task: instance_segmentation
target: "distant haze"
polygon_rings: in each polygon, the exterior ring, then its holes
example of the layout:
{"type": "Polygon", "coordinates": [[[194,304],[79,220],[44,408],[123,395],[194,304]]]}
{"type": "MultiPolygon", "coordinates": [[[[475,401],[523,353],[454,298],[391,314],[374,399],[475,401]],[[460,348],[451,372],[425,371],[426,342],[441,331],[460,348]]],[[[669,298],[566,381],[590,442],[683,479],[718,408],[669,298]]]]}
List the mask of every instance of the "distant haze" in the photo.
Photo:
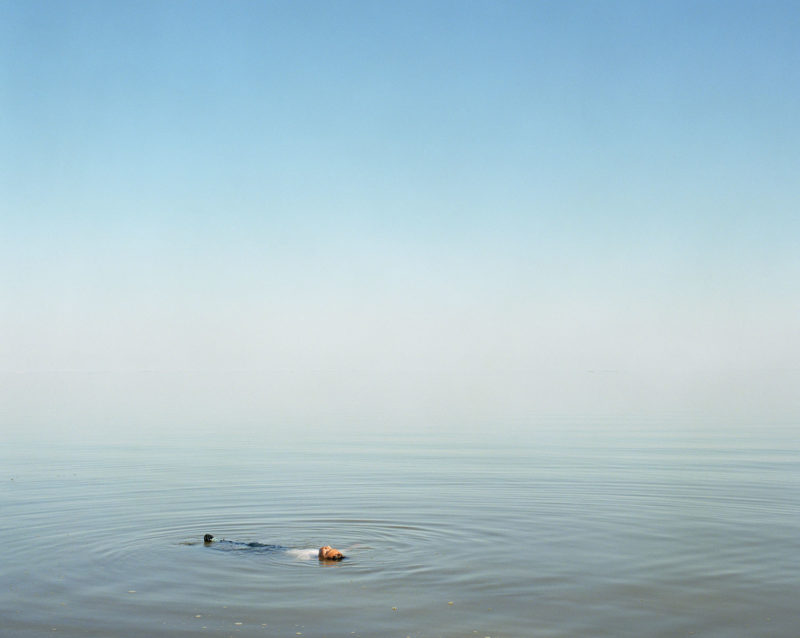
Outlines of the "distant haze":
{"type": "Polygon", "coordinates": [[[46,3],[10,1],[0,5],[0,427],[3,436],[255,433],[442,429],[448,432],[528,431],[566,423],[679,422],[689,427],[757,429],[763,423],[795,424],[800,414],[800,129],[799,12],[793,3],[283,3],[46,3]]]}

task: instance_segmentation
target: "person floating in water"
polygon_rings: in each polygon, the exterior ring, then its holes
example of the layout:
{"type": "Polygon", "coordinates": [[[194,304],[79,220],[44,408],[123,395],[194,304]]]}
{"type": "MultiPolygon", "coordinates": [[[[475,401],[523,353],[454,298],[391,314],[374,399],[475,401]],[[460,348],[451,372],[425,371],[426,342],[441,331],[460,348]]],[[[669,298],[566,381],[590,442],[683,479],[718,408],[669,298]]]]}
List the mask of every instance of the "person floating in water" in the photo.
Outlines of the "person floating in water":
{"type": "MultiPolygon", "coordinates": [[[[237,546],[268,550],[287,550],[287,548],[277,545],[266,544],[255,542],[248,543],[224,540],[216,540],[212,534],[206,533],[203,538],[204,545],[209,545],[213,543],[224,543],[233,546],[237,546]]],[[[323,561],[340,561],[345,558],[341,551],[327,545],[320,548],[317,554],[318,560],[323,561]]]]}

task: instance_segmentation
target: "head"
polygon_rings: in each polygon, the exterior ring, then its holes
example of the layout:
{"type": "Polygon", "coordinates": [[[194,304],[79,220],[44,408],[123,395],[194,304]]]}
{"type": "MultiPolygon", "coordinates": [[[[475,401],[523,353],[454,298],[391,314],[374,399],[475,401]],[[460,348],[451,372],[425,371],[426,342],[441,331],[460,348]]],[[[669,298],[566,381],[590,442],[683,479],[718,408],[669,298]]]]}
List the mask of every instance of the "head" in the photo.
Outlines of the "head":
{"type": "Polygon", "coordinates": [[[208,533],[204,535],[203,539],[204,543],[210,543],[214,540],[214,536],[212,534],[208,534],[208,533]]]}
{"type": "Polygon", "coordinates": [[[340,550],[335,549],[330,546],[324,546],[320,548],[318,555],[319,560],[339,561],[343,559],[343,555],[340,550]]]}

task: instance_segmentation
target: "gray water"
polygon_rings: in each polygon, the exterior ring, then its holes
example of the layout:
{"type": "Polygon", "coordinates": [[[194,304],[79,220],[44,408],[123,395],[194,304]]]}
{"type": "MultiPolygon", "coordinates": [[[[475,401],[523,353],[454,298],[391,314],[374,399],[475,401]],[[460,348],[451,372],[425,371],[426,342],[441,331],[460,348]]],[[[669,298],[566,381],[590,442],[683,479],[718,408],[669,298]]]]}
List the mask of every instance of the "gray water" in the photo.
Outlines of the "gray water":
{"type": "Polygon", "coordinates": [[[332,440],[317,437],[250,441],[153,441],[137,444],[5,444],[0,452],[0,633],[3,637],[66,636],[298,636],[501,637],[520,636],[800,636],[800,450],[791,437],[597,436],[585,432],[560,437],[530,436],[513,439],[391,435],[332,440]],[[301,550],[330,544],[346,551],[347,561],[326,565],[289,551],[203,545],[205,532],[230,540],[274,544],[301,550]]]}

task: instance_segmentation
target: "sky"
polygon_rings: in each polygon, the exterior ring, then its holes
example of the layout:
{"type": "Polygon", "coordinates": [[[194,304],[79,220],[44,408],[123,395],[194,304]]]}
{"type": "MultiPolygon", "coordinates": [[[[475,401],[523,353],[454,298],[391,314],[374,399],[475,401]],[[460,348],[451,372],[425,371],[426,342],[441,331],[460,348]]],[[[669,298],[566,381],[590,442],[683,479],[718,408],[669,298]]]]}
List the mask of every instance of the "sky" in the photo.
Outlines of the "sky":
{"type": "Polygon", "coordinates": [[[0,429],[6,436],[79,432],[84,435],[243,432],[527,431],[570,423],[680,423],[689,428],[796,424],[800,415],[800,121],[800,8],[795,2],[46,2],[0,1],[0,429]]]}

